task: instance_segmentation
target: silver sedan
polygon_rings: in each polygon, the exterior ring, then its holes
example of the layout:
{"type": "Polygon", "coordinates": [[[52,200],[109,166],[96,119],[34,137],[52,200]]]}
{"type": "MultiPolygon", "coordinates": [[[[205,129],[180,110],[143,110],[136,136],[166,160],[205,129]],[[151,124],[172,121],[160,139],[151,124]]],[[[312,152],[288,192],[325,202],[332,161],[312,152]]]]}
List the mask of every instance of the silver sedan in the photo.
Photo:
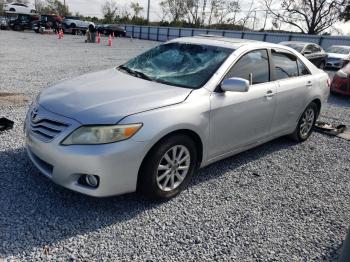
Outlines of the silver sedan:
{"type": "Polygon", "coordinates": [[[154,48],[116,68],[81,76],[77,78],[59,83],[44,90],[31,105],[25,121],[26,147],[30,159],[43,174],[59,185],[81,193],[97,197],[103,197],[139,191],[156,198],[170,198],[176,196],[188,185],[193,174],[200,168],[281,136],[288,135],[299,143],[307,140],[329,94],[329,76],[317,68],[304,57],[288,47],[266,43],[209,36],[200,36],[173,40],[154,48]]]}

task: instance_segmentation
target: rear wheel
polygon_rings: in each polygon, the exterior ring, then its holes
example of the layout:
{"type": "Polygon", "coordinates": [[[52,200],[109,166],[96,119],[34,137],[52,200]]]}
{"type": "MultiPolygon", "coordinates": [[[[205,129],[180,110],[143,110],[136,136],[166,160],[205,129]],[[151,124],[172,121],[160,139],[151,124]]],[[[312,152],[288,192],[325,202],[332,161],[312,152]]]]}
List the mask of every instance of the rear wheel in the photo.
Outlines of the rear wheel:
{"type": "Polygon", "coordinates": [[[313,128],[317,119],[318,114],[318,110],[317,105],[313,102],[308,105],[308,106],[305,110],[300,118],[297,126],[295,130],[291,136],[291,138],[297,142],[303,142],[307,140],[310,136],[312,134],[313,128]]]}
{"type": "Polygon", "coordinates": [[[188,136],[182,135],[174,135],[163,140],[156,145],[150,152],[144,161],[140,171],[138,185],[138,190],[152,198],[169,199],[178,195],[181,191],[185,189],[197,167],[197,152],[195,143],[188,136]]]}

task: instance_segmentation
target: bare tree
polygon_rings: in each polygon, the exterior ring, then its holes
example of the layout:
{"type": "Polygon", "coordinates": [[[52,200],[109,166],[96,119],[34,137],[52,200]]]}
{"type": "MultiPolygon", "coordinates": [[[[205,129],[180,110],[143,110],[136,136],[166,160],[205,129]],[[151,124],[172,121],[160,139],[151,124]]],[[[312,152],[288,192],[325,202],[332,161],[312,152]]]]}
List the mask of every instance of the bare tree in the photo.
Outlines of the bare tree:
{"type": "Polygon", "coordinates": [[[255,8],[253,8],[254,0],[252,0],[250,3],[248,11],[246,12],[244,16],[241,20],[242,27],[242,31],[245,31],[246,26],[248,22],[252,17],[252,13],[255,12],[255,8]]]}
{"type": "Polygon", "coordinates": [[[139,17],[140,13],[145,9],[137,2],[132,2],[130,5],[131,10],[132,8],[133,14],[133,18],[138,17],[139,17]]]}
{"type": "Polygon", "coordinates": [[[343,12],[341,13],[340,18],[345,21],[350,21],[350,1],[348,1],[345,8],[343,12]]]}
{"type": "Polygon", "coordinates": [[[45,5],[44,1],[42,0],[34,0],[34,6],[37,11],[37,12],[41,13],[45,5]]]}
{"type": "Polygon", "coordinates": [[[283,23],[286,23],[298,29],[303,33],[312,34],[318,34],[328,29],[340,20],[340,14],[344,12],[345,7],[347,0],[284,0],[280,1],[276,4],[265,0],[267,8],[273,19],[275,19],[283,23]]]}
{"type": "Polygon", "coordinates": [[[186,17],[189,24],[198,25],[196,26],[200,25],[201,20],[200,17],[200,0],[185,0],[185,9],[187,9],[186,17]]]}
{"type": "Polygon", "coordinates": [[[240,11],[240,5],[238,1],[226,0],[211,0],[210,3],[210,9],[208,22],[210,26],[212,24],[213,20],[217,23],[220,24],[228,23],[235,24],[237,15],[240,11]]]}
{"type": "Polygon", "coordinates": [[[107,23],[113,23],[116,17],[118,8],[116,2],[112,0],[106,0],[104,4],[103,4],[101,8],[104,18],[104,22],[107,23]]]}
{"type": "Polygon", "coordinates": [[[178,22],[185,17],[186,13],[187,13],[186,6],[186,2],[182,0],[164,0],[160,2],[160,6],[162,10],[163,14],[164,17],[169,16],[172,22],[178,22]]]}

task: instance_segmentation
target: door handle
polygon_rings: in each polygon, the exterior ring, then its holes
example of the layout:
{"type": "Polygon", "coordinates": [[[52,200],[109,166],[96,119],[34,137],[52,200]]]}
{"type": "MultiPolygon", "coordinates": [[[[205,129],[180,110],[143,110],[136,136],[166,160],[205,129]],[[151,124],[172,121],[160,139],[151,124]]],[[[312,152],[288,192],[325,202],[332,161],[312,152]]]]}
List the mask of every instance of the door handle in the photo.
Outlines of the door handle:
{"type": "Polygon", "coordinates": [[[306,85],[306,87],[312,87],[313,85],[314,84],[310,81],[308,81],[306,85]]]}
{"type": "Polygon", "coordinates": [[[276,95],[275,94],[272,90],[270,90],[265,94],[265,98],[270,98],[276,95]]]}

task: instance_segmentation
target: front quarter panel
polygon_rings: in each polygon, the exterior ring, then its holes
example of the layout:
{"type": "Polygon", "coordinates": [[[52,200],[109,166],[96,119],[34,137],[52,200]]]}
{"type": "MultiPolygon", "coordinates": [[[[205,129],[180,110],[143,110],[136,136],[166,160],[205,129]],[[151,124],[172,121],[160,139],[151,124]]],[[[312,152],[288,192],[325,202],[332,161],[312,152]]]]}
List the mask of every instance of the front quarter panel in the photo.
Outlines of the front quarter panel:
{"type": "Polygon", "coordinates": [[[207,158],[207,143],[209,135],[210,92],[202,87],[202,89],[194,90],[184,102],[177,104],[152,110],[147,111],[133,115],[131,115],[121,120],[118,124],[143,123],[143,126],[131,139],[138,142],[147,142],[148,152],[157,142],[170,133],[180,130],[189,130],[195,132],[200,138],[203,145],[203,159],[202,163],[204,163],[207,158]]]}

